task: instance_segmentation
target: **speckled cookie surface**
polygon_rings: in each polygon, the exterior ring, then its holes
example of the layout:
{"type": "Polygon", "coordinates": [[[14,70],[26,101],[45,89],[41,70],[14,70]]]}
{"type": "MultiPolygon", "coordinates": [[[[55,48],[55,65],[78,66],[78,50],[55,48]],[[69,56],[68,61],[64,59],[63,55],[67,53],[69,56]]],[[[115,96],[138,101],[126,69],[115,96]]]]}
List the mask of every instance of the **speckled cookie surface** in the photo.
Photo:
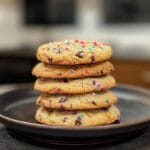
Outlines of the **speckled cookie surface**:
{"type": "Polygon", "coordinates": [[[69,66],[52,65],[48,65],[41,63],[37,64],[34,68],[32,72],[33,75],[37,77],[47,78],[51,78],[55,79],[60,78],[75,78],[90,77],[94,77],[103,75],[107,75],[111,73],[114,69],[113,65],[109,62],[108,61],[106,62],[102,62],[94,64],[85,65],[69,66]]]}
{"type": "Polygon", "coordinates": [[[72,40],[70,41],[63,41],[53,42],[46,44],[43,45],[38,48],[37,54],[37,58],[38,60],[47,64],[51,64],[68,65],[87,64],[99,62],[107,60],[112,56],[112,51],[111,47],[107,44],[101,43],[103,42],[87,41],[76,40],[72,40]]]}
{"type": "Polygon", "coordinates": [[[108,108],[104,110],[104,109],[89,110],[83,111],[55,111],[57,110],[51,111],[46,109],[42,107],[39,108],[36,113],[35,117],[37,121],[43,124],[50,125],[70,126],[88,126],[103,125],[107,125],[112,123],[120,119],[120,113],[117,107],[116,106],[112,106],[108,108]]]}
{"type": "Polygon", "coordinates": [[[37,100],[37,105],[43,106],[43,107],[51,109],[69,110],[81,110],[92,109],[103,108],[111,106],[113,104],[117,103],[117,98],[114,94],[110,92],[105,92],[107,93],[92,93],[88,94],[74,95],[50,95],[44,94],[40,96],[37,100]]]}
{"type": "Polygon", "coordinates": [[[105,91],[115,86],[116,85],[116,81],[115,80],[112,76],[108,75],[109,76],[105,76],[97,78],[91,78],[73,79],[69,79],[71,80],[65,79],[59,79],[61,80],[53,79],[37,79],[35,83],[34,88],[36,90],[44,93],[59,94],[81,94],[85,93],[94,92],[105,91]]]}

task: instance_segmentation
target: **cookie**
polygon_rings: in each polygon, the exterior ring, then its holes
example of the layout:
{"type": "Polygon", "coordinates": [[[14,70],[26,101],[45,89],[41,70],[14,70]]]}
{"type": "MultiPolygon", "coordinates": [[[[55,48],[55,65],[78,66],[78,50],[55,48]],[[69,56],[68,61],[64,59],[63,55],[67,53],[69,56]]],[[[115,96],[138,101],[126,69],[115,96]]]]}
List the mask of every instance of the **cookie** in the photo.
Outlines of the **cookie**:
{"type": "Polygon", "coordinates": [[[53,42],[46,44],[43,45],[38,48],[37,55],[37,59],[42,62],[48,64],[67,65],[68,65],[87,64],[99,62],[107,60],[112,56],[112,48],[107,44],[101,42],[91,41],[73,40],[69,41],[63,41],[53,42]]]}
{"type": "Polygon", "coordinates": [[[88,126],[103,125],[107,125],[111,124],[116,121],[120,119],[120,113],[117,107],[116,106],[112,106],[106,109],[87,110],[85,111],[65,111],[49,110],[42,107],[39,108],[36,113],[35,117],[36,121],[37,121],[43,124],[50,125],[68,126],[88,126]]]}
{"type": "Polygon", "coordinates": [[[97,78],[91,78],[73,79],[69,79],[71,80],[65,79],[44,79],[46,78],[37,79],[35,83],[34,88],[36,90],[44,93],[57,94],[80,94],[92,92],[105,91],[115,86],[116,84],[115,80],[112,76],[108,75],[109,76],[105,76],[97,78]]]}
{"type": "Polygon", "coordinates": [[[37,64],[34,68],[32,72],[33,75],[37,77],[48,78],[55,78],[53,79],[62,78],[75,78],[90,77],[94,77],[98,76],[107,75],[111,73],[114,69],[113,65],[110,62],[106,61],[107,62],[102,62],[94,64],[84,65],[71,66],[49,65],[41,63],[37,64]]]}
{"type": "Polygon", "coordinates": [[[44,94],[40,96],[37,100],[37,105],[39,105],[49,109],[53,109],[68,110],[83,110],[90,109],[105,108],[111,106],[113,104],[117,103],[117,98],[114,94],[110,92],[105,92],[107,93],[92,93],[88,94],[74,95],[50,95],[44,94]]]}

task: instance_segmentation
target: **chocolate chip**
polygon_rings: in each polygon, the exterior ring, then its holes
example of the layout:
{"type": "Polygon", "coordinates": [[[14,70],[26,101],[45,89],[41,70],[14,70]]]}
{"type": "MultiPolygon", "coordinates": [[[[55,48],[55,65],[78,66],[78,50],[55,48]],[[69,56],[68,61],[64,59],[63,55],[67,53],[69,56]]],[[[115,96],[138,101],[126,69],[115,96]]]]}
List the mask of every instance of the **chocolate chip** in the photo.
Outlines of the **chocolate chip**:
{"type": "Polygon", "coordinates": [[[80,67],[78,66],[72,66],[72,70],[75,71],[80,67]]]}
{"type": "Polygon", "coordinates": [[[64,78],[65,79],[61,79],[60,82],[65,83],[69,82],[68,81],[68,79],[64,78]]]}
{"type": "Polygon", "coordinates": [[[82,58],[83,58],[84,52],[85,51],[78,51],[76,54],[77,57],[82,58]]]}
{"type": "Polygon", "coordinates": [[[58,54],[62,53],[60,52],[62,51],[58,48],[54,51],[58,54]]]}
{"type": "Polygon", "coordinates": [[[93,100],[92,103],[93,105],[97,105],[93,100]]]}
{"type": "Polygon", "coordinates": [[[102,69],[100,73],[102,76],[104,73],[104,71],[102,69]]]}
{"type": "Polygon", "coordinates": [[[73,66],[72,69],[73,70],[75,71],[77,68],[76,66],[73,66]]]}
{"type": "Polygon", "coordinates": [[[106,111],[107,110],[109,109],[107,108],[102,108],[102,110],[106,111]]]}
{"type": "Polygon", "coordinates": [[[52,100],[49,100],[49,104],[51,104],[52,100]]]}
{"type": "Polygon", "coordinates": [[[72,69],[69,71],[72,72],[72,73],[76,71],[78,67],[76,66],[72,66],[72,69]]]}
{"type": "Polygon", "coordinates": [[[91,62],[95,61],[95,56],[93,55],[91,55],[90,60],[91,58],[91,62]]]}
{"type": "Polygon", "coordinates": [[[60,97],[59,103],[60,101],[60,103],[64,102],[69,98],[67,96],[64,96],[60,97]]]}
{"type": "Polygon", "coordinates": [[[77,117],[77,119],[75,121],[75,125],[76,125],[80,126],[81,124],[81,117],[77,117]]]}
{"type": "Polygon", "coordinates": [[[41,81],[43,82],[49,80],[45,78],[40,78],[41,81]]]}
{"type": "Polygon", "coordinates": [[[48,64],[52,64],[52,58],[48,58],[48,64]]]}
{"type": "Polygon", "coordinates": [[[94,79],[92,82],[93,85],[96,85],[96,81],[94,79]]]}
{"type": "Polygon", "coordinates": [[[65,116],[62,121],[65,122],[68,120],[67,116],[66,118],[65,116]]]}
{"type": "Polygon", "coordinates": [[[102,87],[101,88],[101,92],[105,92],[106,90],[106,88],[102,87]]]}
{"type": "Polygon", "coordinates": [[[37,104],[40,105],[41,103],[40,99],[39,101],[38,99],[37,104]]]}
{"type": "Polygon", "coordinates": [[[60,110],[65,110],[64,106],[61,102],[60,106],[60,110]]]}

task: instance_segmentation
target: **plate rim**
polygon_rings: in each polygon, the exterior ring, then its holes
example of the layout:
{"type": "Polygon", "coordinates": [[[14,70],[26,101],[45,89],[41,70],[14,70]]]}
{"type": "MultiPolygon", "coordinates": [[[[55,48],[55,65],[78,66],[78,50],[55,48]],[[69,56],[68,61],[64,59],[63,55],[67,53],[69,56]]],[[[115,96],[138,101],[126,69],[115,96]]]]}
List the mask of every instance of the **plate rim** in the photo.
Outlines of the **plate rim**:
{"type": "MultiPolygon", "coordinates": [[[[120,129],[122,128],[135,126],[140,125],[144,123],[150,123],[150,117],[142,119],[139,121],[131,121],[126,123],[120,124],[115,124],[100,126],[94,126],[76,127],[62,126],[50,125],[52,126],[46,125],[35,123],[28,122],[26,121],[22,121],[8,117],[7,116],[0,113],[0,123],[1,121],[4,126],[6,125],[2,122],[4,121],[11,122],[14,124],[21,126],[33,128],[47,129],[60,130],[75,131],[79,130],[84,131],[102,130],[115,129],[120,129]]],[[[150,91],[147,89],[135,86],[124,84],[117,84],[117,87],[120,88],[126,88],[147,94],[149,97],[150,95],[150,91]]],[[[2,96],[9,93],[17,91],[28,90],[32,89],[33,88],[24,88],[20,89],[8,91],[4,93],[0,94],[0,96],[2,96]]]]}

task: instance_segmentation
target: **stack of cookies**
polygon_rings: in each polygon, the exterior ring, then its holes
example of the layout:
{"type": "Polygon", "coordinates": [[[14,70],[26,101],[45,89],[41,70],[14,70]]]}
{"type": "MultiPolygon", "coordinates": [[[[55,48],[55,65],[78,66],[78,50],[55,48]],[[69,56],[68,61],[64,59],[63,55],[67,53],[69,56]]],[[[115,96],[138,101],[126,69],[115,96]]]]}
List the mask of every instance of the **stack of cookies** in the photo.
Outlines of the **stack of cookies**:
{"type": "Polygon", "coordinates": [[[69,41],[62,41],[54,42],[46,44],[40,46],[37,52],[37,60],[42,61],[33,68],[32,74],[38,78],[35,83],[34,89],[41,93],[37,100],[38,109],[35,116],[36,120],[40,123],[48,125],[54,125],[77,126],[83,126],[106,125],[111,124],[120,119],[120,113],[118,109],[115,105],[117,102],[117,97],[113,93],[109,91],[111,88],[115,87],[116,83],[114,78],[110,74],[114,69],[113,65],[107,60],[112,56],[112,50],[110,46],[100,42],[90,41],[74,40],[69,41]]]}

